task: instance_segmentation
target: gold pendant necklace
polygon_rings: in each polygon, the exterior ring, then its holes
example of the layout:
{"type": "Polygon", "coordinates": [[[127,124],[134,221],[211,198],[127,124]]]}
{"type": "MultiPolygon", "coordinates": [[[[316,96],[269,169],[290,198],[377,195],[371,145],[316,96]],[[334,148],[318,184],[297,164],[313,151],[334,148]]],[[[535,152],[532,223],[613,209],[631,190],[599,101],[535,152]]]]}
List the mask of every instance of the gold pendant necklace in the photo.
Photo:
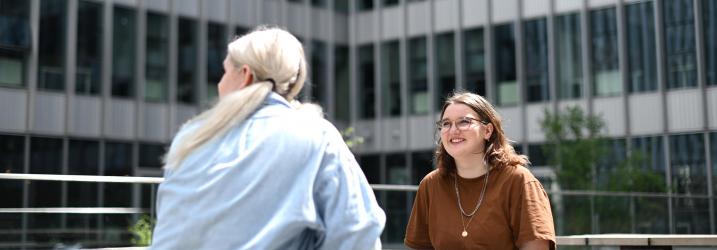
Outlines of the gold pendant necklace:
{"type": "Polygon", "coordinates": [[[473,216],[470,216],[468,222],[466,223],[465,224],[463,216],[461,214],[461,220],[463,228],[463,230],[461,234],[461,236],[465,238],[466,237],[468,236],[467,227],[469,225],[473,218],[473,216]]]}
{"type": "Polygon", "coordinates": [[[467,228],[472,220],[479,207],[481,206],[487,186],[489,178],[490,171],[490,167],[488,167],[488,171],[486,173],[486,177],[482,191],[478,202],[474,210],[470,213],[466,213],[463,209],[461,203],[460,195],[457,183],[457,176],[456,178],[457,172],[454,176],[454,186],[457,198],[459,209],[461,213],[460,216],[462,224],[463,230],[461,234],[464,238],[468,236],[467,228]],[[464,216],[470,218],[466,224],[464,221],[464,216]]]}

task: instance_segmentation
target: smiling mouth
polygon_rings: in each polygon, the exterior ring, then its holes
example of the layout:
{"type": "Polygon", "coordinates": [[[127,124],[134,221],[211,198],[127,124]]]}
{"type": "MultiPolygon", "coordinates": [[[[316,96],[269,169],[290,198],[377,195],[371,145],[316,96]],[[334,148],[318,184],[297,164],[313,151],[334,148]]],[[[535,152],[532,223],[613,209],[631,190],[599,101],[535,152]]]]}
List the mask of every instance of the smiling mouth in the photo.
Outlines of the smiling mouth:
{"type": "Polygon", "coordinates": [[[456,138],[448,140],[452,143],[458,143],[466,141],[464,140],[466,139],[459,138],[456,138]]]}

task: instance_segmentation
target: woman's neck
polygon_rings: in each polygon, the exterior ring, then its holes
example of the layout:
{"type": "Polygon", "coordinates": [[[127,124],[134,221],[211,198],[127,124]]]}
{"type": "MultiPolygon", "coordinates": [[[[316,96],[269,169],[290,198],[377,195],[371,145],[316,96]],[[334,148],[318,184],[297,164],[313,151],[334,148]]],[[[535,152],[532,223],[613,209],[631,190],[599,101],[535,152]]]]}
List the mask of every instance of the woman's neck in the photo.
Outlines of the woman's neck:
{"type": "Polygon", "coordinates": [[[479,177],[487,172],[487,167],[484,160],[483,154],[476,154],[478,155],[473,155],[469,157],[459,159],[455,159],[457,173],[460,177],[469,179],[479,177]]]}

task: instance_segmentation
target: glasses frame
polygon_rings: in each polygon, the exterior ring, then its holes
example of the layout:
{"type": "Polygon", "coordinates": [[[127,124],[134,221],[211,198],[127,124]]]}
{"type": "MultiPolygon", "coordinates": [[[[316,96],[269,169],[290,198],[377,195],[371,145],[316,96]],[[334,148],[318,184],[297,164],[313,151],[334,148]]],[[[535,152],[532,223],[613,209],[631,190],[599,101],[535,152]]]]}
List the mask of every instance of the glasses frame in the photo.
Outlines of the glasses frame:
{"type": "Polygon", "coordinates": [[[461,117],[461,118],[451,121],[447,119],[440,120],[435,123],[438,131],[442,132],[440,133],[451,131],[449,130],[453,127],[457,127],[455,128],[460,131],[465,131],[469,129],[473,123],[472,122],[467,126],[465,128],[461,128],[460,126],[456,124],[458,122],[467,120],[472,121],[476,121],[480,124],[486,125],[490,123],[487,121],[481,120],[471,117],[461,117]],[[444,121],[445,122],[450,122],[450,126],[447,127],[447,128],[443,126],[444,121]]]}

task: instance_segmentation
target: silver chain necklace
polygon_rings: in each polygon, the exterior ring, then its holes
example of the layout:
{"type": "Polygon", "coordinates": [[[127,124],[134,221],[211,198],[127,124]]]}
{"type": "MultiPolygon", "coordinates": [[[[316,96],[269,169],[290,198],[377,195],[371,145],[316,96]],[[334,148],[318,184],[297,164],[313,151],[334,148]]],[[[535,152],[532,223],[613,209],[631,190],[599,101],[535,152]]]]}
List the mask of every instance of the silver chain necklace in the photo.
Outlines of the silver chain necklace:
{"type": "Polygon", "coordinates": [[[463,222],[463,216],[468,217],[470,217],[468,224],[472,220],[472,216],[476,213],[480,206],[481,206],[487,186],[489,178],[490,171],[490,167],[488,167],[488,169],[486,173],[486,177],[483,188],[481,192],[479,200],[476,206],[472,212],[470,213],[466,213],[462,207],[461,202],[459,191],[457,184],[457,176],[456,178],[457,173],[453,176],[454,178],[454,186],[457,198],[457,202],[461,213],[462,214],[461,219],[463,226],[463,231],[461,235],[462,237],[466,237],[468,235],[466,226],[463,222]]]}

